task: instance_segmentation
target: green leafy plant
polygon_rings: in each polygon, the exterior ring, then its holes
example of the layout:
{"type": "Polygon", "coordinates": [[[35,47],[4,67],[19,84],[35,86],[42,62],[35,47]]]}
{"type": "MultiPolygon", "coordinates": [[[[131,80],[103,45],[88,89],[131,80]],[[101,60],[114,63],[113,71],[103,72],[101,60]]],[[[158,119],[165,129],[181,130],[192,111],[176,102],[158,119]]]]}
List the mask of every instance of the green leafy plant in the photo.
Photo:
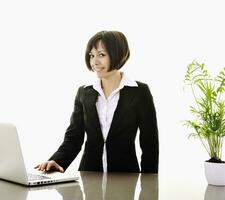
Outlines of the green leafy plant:
{"type": "Polygon", "coordinates": [[[210,157],[210,162],[221,162],[222,152],[223,138],[225,135],[225,103],[224,99],[225,89],[225,68],[222,69],[216,77],[212,78],[208,72],[205,65],[194,61],[187,66],[187,70],[185,76],[185,86],[190,87],[194,98],[195,106],[190,106],[190,111],[193,115],[194,119],[185,121],[185,124],[194,131],[188,135],[191,137],[198,137],[208,153],[210,157]]]}

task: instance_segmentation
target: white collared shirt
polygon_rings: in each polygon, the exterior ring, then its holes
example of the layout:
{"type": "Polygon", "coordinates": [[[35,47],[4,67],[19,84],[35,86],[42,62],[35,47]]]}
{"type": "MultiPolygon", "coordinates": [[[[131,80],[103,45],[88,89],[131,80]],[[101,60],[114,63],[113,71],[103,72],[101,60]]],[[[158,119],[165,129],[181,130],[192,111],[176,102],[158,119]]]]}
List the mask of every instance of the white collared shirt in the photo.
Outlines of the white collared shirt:
{"type": "MultiPolygon", "coordinates": [[[[119,87],[112,92],[107,99],[105,96],[101,86],[101,81],[99,78],[97,82],[93,84],[93,88],[99,93],[99,95],[96,102],[96,108],[98,113],[100,124],[101,129],[103,136],[104,141],[106,141],[110,127],[112,122],[113,116],[119,100],[120,95],[119,91],[125,86],[133,87],[137,87],[138,86],[136,82],[130,79],[122,72],[122,78],[120,82],[119,87]]],[[[104,143],[102,160],[103,164],[103,171],[107,173],[107,160],[106,143],[104,143]]]]}

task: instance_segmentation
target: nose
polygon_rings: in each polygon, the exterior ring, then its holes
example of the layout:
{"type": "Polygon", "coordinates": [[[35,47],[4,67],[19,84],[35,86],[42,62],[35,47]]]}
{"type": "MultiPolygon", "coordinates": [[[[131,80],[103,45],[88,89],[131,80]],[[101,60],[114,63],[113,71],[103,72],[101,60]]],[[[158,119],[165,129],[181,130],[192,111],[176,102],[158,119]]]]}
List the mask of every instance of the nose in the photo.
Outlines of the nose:
{"type": "Polygon", "coordinates": [[[98,60],[97,56],[95,56],[90,60],[92,61],[90,61],[92,65],[98,65],[99,63],[99,58],[98,60]]]}

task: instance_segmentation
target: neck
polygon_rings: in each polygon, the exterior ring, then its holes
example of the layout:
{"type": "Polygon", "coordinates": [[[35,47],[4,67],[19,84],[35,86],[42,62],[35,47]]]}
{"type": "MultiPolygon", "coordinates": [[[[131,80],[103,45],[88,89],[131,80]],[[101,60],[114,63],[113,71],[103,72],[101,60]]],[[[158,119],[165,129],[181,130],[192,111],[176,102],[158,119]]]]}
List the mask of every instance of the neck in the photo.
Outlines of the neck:
{"type": "Polygon", "coordinates": [[[106,78],[102,78],[101,81],[102,88],[105,95],[107,97],[117,88],[118,88],[122,77],[120,72],[118,71],[117,71],[110,76],[106,78]]]}

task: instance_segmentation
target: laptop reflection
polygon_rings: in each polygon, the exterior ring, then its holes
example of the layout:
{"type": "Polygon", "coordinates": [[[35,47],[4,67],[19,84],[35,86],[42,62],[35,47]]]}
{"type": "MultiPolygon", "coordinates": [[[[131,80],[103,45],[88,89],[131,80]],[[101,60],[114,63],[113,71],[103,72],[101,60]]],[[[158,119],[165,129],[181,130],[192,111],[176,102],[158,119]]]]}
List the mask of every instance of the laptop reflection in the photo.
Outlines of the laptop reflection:
{"type": "Polygon", "coordinates": [[[28,190],[29,192],[28,188],[17,184],[11,183],[6,181],[0,180],[0,199],[7,200],[15,200],[13,199],[20,200],[26,200],[27,198],[28,190]]]}

